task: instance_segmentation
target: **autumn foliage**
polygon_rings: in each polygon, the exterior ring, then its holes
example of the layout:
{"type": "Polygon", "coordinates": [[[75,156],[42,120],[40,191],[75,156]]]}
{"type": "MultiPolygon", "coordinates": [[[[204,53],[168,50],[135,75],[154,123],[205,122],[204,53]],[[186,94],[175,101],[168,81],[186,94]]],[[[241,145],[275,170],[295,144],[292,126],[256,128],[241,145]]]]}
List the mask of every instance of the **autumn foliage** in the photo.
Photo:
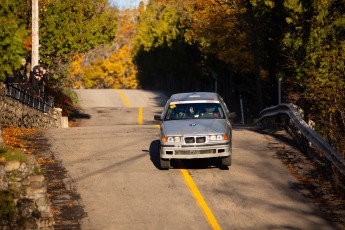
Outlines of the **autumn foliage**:
{"type": "MultiPolygon", "coordinates": [[[[72,0],[68,1],[56,0],[40,0],[40,57],[53,70],[50,79],[51,85],[73,88],[148,88],[171,92],[194,91],[219,91],[231,109],[240,114],[239,100],[243,102],[246,121],[250,122],[256,119],[261,108],[278,104],[278,92],[282,97],[282,102],[294,102],[306,112],[305,120],[312,119],[316,124],[316,130],[342,153],[345,148],[345,95],[344,61],[345,45],[345,5],[343,0],[325,0],[321,1],[283,0],[151,0],[145,8],[142,1],[138,9],[118,10],[106,0],[72,0]],[[280,82],[282,91],[277,91],[280,82]]],[[[0,7],[0,20],[3,29],[0,35],[0,81],[4,81],[6,75],[11,74],[19,65],[20,57],[27,55],[30,48],[30,1],[5,1],[0,7]]]]}
{"type": "Polygon", "coordinates": [[[119,17],[119,28],[116,35],[116,39],[111,47],[103,49],[95,49],[85,54],[75,54],[73,57],[68,70],[68,83],[71,88],[112,88],[117,89],[121,88],[128,89],[136,89],[139,85],[137,78],[137,71],[132,58],[132,41],[135,30],[135,23],[134,16],[136,11],[127,10],[121,13],[119,17]],[[102,52],[109,53],[103,56],[102,52]],[[89,61],[85,61],[86,58],[89,61]]]}
{"type": "Polygon", "coordinates": [[[208,82],[208,91],[214,91],[214,84],[218,83],[218,91],[227,101],[231,108],[239,112],[238,102],[241,97],[246,108],[246,120],[256,117],[261,108],[278,104],[278,79],[282,87],[282,101],[295,103],[305,111],[305,120],[312,119],[316,124],[316,130],[340,152],[344,154],[345,148],[344,138],[345,132],[345,80],[344,76],[345,24],[345,8],[342,0],[310,1],[285,0],[281,1],[264,0],[236,1],[216,0],[175,1],[152,0],[145,11],[140,15],[136,40],[135,58],[142,83],[154,84],[166,90],[178,92],[188,90],[205,90],[204,82],[208,82]]]}

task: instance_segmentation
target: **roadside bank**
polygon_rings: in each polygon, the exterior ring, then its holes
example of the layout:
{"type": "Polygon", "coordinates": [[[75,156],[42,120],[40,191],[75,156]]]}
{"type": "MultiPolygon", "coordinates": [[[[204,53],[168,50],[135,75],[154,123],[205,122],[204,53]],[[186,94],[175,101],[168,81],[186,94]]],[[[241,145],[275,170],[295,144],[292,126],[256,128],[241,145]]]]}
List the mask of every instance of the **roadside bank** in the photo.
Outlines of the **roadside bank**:
{"type": "Polygon", "coordinates": [[[47,192],[51,205],[51,212],[55,222],[53,226],[55,230],[65,229],[78,230],[80,229],[79,220],[86,215],[79,201],[81,196],[77,193],[72,180],[68,175],[68,173],[62,165],[61,161],[57,160],[53,154],[49,149],[49,145],[47,139],[44,138],[44,130],[33,129],[11,128],[4,128],[3,130],[6,146],[21,149],[36,158],[47,183],[47,192]]]}

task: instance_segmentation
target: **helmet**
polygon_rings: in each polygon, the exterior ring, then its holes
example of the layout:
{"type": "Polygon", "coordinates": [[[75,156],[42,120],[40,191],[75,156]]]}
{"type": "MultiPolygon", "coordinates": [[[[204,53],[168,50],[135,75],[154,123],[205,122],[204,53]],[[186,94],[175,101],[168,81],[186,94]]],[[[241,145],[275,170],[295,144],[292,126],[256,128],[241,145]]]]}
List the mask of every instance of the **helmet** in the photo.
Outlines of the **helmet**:
{"type": "Polygon", "coordinates": [[[214,113],[216,109],[216,107],[214,106],[207,106],[206,108],[205,106],[206,113],[214,113]]]}

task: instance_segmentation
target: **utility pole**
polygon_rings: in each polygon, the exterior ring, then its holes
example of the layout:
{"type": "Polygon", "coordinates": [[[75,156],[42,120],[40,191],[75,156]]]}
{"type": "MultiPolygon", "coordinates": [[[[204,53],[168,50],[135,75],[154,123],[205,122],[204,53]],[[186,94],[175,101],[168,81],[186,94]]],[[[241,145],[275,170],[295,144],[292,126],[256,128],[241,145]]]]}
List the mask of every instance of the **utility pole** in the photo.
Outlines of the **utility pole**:
{"type": "Polygon", "coordinates": [[[38,0],[32,0],[32,49],[31,66],[31,70],[32,70],[34,66],[38,65],[39,61],[39,13],[38,0]]]}
{"type": "Polygon", "coordinates": [[[146,11],[147,1],[147,0],[142,1],[144,2],[144,11],[146,11]]]}

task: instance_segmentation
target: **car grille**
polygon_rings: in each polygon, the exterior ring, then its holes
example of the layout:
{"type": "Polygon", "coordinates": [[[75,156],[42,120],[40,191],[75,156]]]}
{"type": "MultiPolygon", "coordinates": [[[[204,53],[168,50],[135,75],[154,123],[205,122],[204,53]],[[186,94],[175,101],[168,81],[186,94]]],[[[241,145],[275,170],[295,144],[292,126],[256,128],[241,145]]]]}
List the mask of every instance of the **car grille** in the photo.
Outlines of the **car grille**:
{"type": "Polygon", "coordinates": [[[189,144],[192,143],[205,143],[206,141],[206,137],[204,136],[200,137],[185,137],[184,139],[185,143],[189,144]]]}
{"type": "Polygon", "coordinates": [[[206,137],[196,137],[196,143],[205,143],[206,141],[206,137]]]}
{"type": "Polygon", "coordinates": [[[184,138],[185,142],[186,143],[195,143],[195,138],[193,137],[186,137],[184,138]]]}
{"type": "Polygon", "coordinates": [[[201,154],[205,154],[216,153],[216,149],[209,149],[205,150],[175,150],[175,155],[190,155],[201,154]]]}

